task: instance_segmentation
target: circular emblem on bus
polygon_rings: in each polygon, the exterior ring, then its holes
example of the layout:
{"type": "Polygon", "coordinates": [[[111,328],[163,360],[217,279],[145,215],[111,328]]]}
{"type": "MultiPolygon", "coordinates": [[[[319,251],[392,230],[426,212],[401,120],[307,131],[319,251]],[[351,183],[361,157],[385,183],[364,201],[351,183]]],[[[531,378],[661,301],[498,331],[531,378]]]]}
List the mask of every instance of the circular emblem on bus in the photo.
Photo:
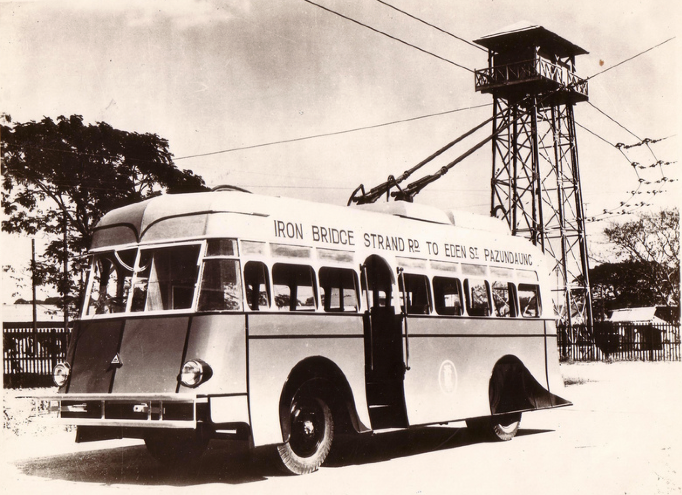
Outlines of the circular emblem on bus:
{"type": "Polygon", "coordinates": [[[449,360],[446,360],[441,363],[439,371],[439,384],[441,389],[444,393],[451,394],[456,390],[458,382],[457,371],[455,366],[453,362],[449,360]]]}

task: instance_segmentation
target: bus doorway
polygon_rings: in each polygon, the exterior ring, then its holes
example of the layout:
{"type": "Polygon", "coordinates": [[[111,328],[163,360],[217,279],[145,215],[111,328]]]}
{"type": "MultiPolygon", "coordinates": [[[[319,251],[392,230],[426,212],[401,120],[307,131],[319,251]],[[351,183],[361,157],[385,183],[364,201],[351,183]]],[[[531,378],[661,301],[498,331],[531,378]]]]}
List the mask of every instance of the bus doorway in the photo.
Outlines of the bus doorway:
{"type": "Polygon", "coordinates": [[[372,429],[395,428],[408,426],[403,386],[405,371],[402,336],[402,315],[396,312],[392,299],[393,277],[390,267],[380,256],[372,255],[367,258],[362,266],[362,287],[365,291],[368,310],[364,315],[365,363],[366,391],[372,429]]]}

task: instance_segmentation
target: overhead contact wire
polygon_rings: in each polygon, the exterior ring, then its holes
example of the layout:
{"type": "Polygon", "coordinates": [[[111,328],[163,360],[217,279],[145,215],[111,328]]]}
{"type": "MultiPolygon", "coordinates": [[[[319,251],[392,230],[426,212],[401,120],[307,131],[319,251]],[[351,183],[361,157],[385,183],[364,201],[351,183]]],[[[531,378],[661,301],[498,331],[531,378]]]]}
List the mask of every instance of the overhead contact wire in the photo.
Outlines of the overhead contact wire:
{"type": "Polygon", "coordinates": [[[437,116],[445,115],[462,111],[486,107],[493,105],[489,103],[445,111],[383,123],[344,130],[307,136],[252,145],[198,154],[184,156],[172,159],[175,161],[191,158],[207,156],[237,151],[295,142],[325,137],[340,135],[359,131],[379,128],[400,123],[410,122],[437,116]]]}
{"type": "Polygon", "coordinates": [[[382,0],[378,0],[376,1],[403,14],[407,16],[439,31],[454,38],[467,44],[482,51],[487,52],[486,49],[467,40],[458,36],[435,25],[421,19],[382,0]]]}
{"type": "Polygon", "coordinates": [[[345,15],[316,3],[309,0],[304,0],[305,2],[318,7],[326,11],[357,24],[362,26],[375,32],[383,35],[393,40],[401,43],[441,60],[460,68],[468,71],[474,74],[474,70],[457,63],[453,61],[440,56],[434,53],[407,42],[401,39],[363,23],[345,15]]]}

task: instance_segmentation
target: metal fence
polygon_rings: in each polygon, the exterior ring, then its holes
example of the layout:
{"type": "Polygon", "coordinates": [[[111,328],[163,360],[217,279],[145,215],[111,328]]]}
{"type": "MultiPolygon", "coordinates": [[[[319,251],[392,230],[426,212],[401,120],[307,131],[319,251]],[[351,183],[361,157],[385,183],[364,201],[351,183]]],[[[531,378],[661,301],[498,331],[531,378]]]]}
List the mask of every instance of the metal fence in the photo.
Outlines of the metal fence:
{"type": "Polygon", "coordinates": [[[63,323],[57,321],[37,322],[35,331],[32,322],[3,322],[3,381],[5,388],[50,386],[52,382],[52,370],[55,365],[66,358],[66,354],[70,330],[64,330],[63,323]]]}
{"type": "MultiPolygon", "coordinates": [[[[558,325],[558,343],[561,359],[565,361],[639,360],[646,361],[682,361],[682,356],[679,324],[619,323],[602,322],[595,323],[593,332],[589,332],[586,326],[575,326],[569,329],[558,325]]],[[[32,322],[3,322],[3,385],[7,388],[52,386],[51,376],[53,367],[60,361],[65,360],[70,330],[65,330],[60,322],[38,322],[34,331],[32,322]]]]}
{"type": "Polygon", "coordinates": [[[595,322],[594,329],[591,333],[585,325],[579,325],[569,328],[558,325],[558,342],[561,359],[565,361],[639,360],[644,361],[681,361],[682,357],[679,324],[661,323],[595,322]]]}

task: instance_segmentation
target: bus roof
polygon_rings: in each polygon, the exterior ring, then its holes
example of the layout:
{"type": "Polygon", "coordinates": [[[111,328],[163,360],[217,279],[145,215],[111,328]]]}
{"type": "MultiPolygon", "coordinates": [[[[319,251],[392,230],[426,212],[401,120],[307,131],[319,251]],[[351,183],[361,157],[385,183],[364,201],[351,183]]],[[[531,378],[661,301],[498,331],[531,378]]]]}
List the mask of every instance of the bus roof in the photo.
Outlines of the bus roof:
{"type": "MultiPolygon", "coordinates": [[[[160,196],[108,212],[96,225],[91,248],[95,250],[144,244],[154,244],[211,238],[238,238],[243,241],[369,252],[382,251],[387,255],[469,262],[476,259],[500,266],[519,265],[518,255],[534,257],[540,251],[525,238],[511,236],[506,224],[498,219],[400,201],[348,207],[227,190],[209,192],[160,196]]],[[[526,268],[538,267],[535,260],[526,268]]]]}
{"type": "MultiPolygon", "coordinates": [[[[113,210],[104,215],[95,227],[95,240],[93,248],[139,242],[143,241],[149,229],[153,226],[180,218],[188,219],[213,214],[228,213],[251,216],[267,217],[286,212],[310,212],[312,208],[320,221],[325,217],[335,217],[350,215],[370,218],[378,215],[387,215],[436,224],[440,224],[493,232],[499,235],[508,235],[509,231],[505,223],[498,219],[456,210],[442,210],[430,206],[399,201],[344,207],[295,199],[261,195],[229,190],[209,192],[163,195],[113,210]],[[120,236],[106,240],[110,235],[103,236],[101,231],[116,229],[120,236]]],[[[178,238],[173,233],[169,232],[169,239],[178,238]]],[[[206,236],[211,236],[211,232],[206,232],[206,236]]]]}

